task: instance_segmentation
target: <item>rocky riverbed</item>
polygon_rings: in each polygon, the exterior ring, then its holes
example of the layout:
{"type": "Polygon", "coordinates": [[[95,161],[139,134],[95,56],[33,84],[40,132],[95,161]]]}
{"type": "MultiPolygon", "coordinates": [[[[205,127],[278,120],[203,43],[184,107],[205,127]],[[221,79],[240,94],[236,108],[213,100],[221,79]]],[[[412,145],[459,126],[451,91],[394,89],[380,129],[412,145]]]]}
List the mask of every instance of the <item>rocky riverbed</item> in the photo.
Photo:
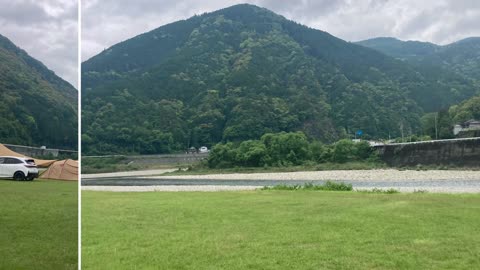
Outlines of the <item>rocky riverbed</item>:
{"type": "Polygon", "coordinates": [[[394,189],[404,192],[422,191],[448,193],[480,193],[480,171],[440,170],[420,171],[408,170],[402,171],[388,169],[390,170],[351,170],[319,171],[276,173],[228,174],[198,175],[158,176],[148,176],[144,171],[137,176],[131,175],[116,178],[111,176],[107,177],[91,177],[84,180],[82,190],[112,191],[214,191],[237,190],[250,190],[262,187],[283,184],[292,185],[310,182],[314,184],[323,184],[326,180],[350,183],[357,190],[367,190],[375,188],[384,189],[394,189]]]}

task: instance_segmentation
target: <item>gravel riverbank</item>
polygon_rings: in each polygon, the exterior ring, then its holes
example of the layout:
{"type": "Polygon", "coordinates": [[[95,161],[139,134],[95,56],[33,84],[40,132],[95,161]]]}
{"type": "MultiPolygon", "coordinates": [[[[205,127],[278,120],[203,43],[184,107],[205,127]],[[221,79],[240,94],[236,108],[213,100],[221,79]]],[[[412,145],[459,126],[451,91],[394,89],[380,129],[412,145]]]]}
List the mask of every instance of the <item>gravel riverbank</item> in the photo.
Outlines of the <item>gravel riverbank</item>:
{"type": "Polygon", "coordinates": [[[395,189],[401,192],[407,192],[424,191],[436,193],[480,193],[480,171],[445,171],[441,170],[429,171],[368,170],[339,170],[337,171],[320,171],[276,173],[230,174],[198,175],[168,176],[146,176],[149,174],[143,171],[139,176],[112,178],[92,178],[84,179],[85,183],[81,190],[102,191],[131,192],[166,191],[227,191],[252,190],[271,185],[286,184],[303,184],[310,181],[316,184],[321,184],[325,181],[329,180],[343,182],[352,184],[355,190],[370,190],[374,188],[385,189],[395,189]]]}
{"type": "Polygon", "coordinates": [[[157,176],[147,176],[141,178],[150,179],[187,179],[232,180],[269,180],[273,179],[278,180],[334,180],[365,181],[427,181],[450,180],[448,181],[459,180],[465,181],[472,180],[480,180],[480,171],[444,170],[430,170],[426,171],[406,170],[403,171],[390,169],[384,170],[343,170],[321,171],[288,172],[276,173],[254,173],[248,174],[244,173],[226,174],[194,175],[157,176]]]}

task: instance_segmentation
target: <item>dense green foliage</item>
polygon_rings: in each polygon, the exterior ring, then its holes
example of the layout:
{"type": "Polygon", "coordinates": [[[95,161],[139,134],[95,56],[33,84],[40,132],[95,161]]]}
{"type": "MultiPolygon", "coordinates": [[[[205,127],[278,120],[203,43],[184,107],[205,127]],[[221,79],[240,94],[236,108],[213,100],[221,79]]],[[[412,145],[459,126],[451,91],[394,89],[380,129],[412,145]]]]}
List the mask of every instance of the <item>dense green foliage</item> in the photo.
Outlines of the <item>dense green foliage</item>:
{"type": "Polygon", "coordinates": [[[376,155],[368,143],[364,141],[356,143],[348,139],[341,140],[332,145],[325,145],[319,142],[309,142],[304,134],[300,132],[294,133],[278,133],[276,134],[268,133],[262,136],[260,140],[249,140],[238,143],[231,142],[218,144],[214,146],[208,158],[208,166],[211,168],[225,168],[238,166],[245,167],[276,166],[296,166],[308,163],[323,163],[327,162],[342,163],[353,161],[357,161],[374,160],[376,155]]]}
{"type": "Polygon", "coordinates": [[[356,43],[363,46],[371,48],[400,59],[407,59],[409,60],[434,54],[441,49],[441,46],[431,43],[427,42],[415,41],[402,41],[395,38],[387,37],[377,37],[379,38],[374,38],[357,42],[356,43]]]}
{"type": "Polygon", "coordinates": [[[425,114],[422,119],[423,132],[433,138],[436,138],[436,135],[440,139],[448,139],[454,137],[453,130],[453,126],[457,124],[462,124],[467,121],[473,119],[480,120],[480,96],[475,96],[457,105],[451,106],[448,110],[444,110],[437,112],[425,114]],[[437,125],[437,135],[435,130],[435,120],[437,125]]]}
{"type": "Polygon", "coordinates": [[[18,48],[6,38],[0,35],[0,142],[14,144],[29,145],[76,149],[78,139],[77,92],[72,86],[57,76],[38,61],[32,58],[24,51],[18,48]]]}
{"type": "Polygon", "coordinates": [[[421,117],[425,111],[434,111],[470,97],[478,90],[471,81],[454,74],[440,74],[426,70],[418,70],[413,66],[371,49],[344,41],[324,32],[303,26],[262,8],[245,4],[232,7],[166,25],[113,46],[82,64],[83,152],[89,154],[139,153],[166,153],[204,145],[211,146],[219,142],[233,142],[257,140],[264,134],[269,133],[303,131],[309,138],[325,142],[333,142],[339,139],[352,137],[357,130],[363,130],[365,138],[379,138],[398,137],[402,134],[409,135],[421,132],[421,117]]]}
{"type": "Polygon", "coordinates": [[[480,263],[480,236],[478,229],[480,214],[480,194],[448,194],[402,193],[396,194],[349,192],[274,191],[217,192],[100,192],[82,191],[82,270],[109,269],[225,269],[232,270],[261,269],[265,270],[294,269],[476,269],[480,263]]]}
{"type": "MultiPolygon", "coordinates": [[[[392,38],[376,38],[359,42],[358,44],[374,49],[399,59],[403,60],[424,74],[428,74],[432,79],[435,78],[441,82],[440,85],[450,87],[436,90],[444,93],[443,100],[450,99],[454,100],[455,102],[443,104],[442,109],[446,109],[448,105],[454,104],[474,94],[479,94],[480,90],[480,37],[471,37],[447,45],[441,46],[426,42],[412,41],[402,41],[392,38]]],[[[434,94],[433,98],[437,98],[434,94]]]]}
{"type": "Polygon", "coordinates": [[[263,190],[284,190],[299,191],[303,190],[320,191],[350,191],[354,190],[352,184],[346,184],[342,182],[340,182],[326,181],[324,184],[320,185],[316,185],[312,183],[299,184],[293,185],[285,185],[285,184],[273,186],[266,186],[261,189],[263,190]]]}
{"type": "Polygon", "coordinates": [[[476,96],[457,105],[450,107],[449,112],[450,116],[454,124],[459,124],[472,119],[480,120],[480,96],[476,96]]]}

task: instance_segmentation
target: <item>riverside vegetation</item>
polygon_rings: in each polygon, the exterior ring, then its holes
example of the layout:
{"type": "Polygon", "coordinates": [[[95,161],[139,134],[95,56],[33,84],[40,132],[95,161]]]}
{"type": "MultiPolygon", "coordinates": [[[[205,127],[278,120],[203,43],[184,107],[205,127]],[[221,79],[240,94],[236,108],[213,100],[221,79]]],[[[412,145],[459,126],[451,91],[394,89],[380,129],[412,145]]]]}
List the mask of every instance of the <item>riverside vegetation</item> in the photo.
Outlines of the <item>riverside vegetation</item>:
{"type": "MultiPolygon", "coordinates": [[[[331,144],[325,144],[319,141],[309,139],[303,132],[282,132],[280,133],[267,133],[258,140],[249,140],[241,142],[230,142],[216,144],[211,150],[206,160],[195,164],[173,164],[169,167],[179,167],[178,171],[165,174],[168,175],[178,175],[224,173],[282,172],[305,171],[338,170],[361,170],[390,168],[389,166],[380,160],[377,152],[365,141],[355,142],[349,139],[343,139],[331,144]]],[[[114,156],[110,157],[82,158],[82,173],[96,173],[165,168],[169,165],[159,165],[128,163],[125,156],[114,156]]],[[[453,166],[418,165],[413,167],[401,167],[397,169],[426,170],[434,169],[438,170],[455,169],[461,168],[453,166]]],[[[431,139],[428,137],[424,138],[408,137],[409,142],[419,139],[431,139]]],[[[473,170],[478,170],[478,168],[467,168],[473,170]]]]}
{"type": "MultiPolygon", "coordinates": [[[[240,142],[219,143],[213,147],[207,159],[199,164],[186,164],[170,165],[180,167],[179,171],[169,174],[205,174],[217,172],[225,173],[232,172],[278,172],[310,170],[354,169],[371,169],[384,168],[388,166],[380,161],[375,151],[366,141],[354,142],[347,139],[341,140],[333,144],[324,144],[318,141],[309,140],[303,132],[282,132],[265,134],[258,140],[251,140],[240,142]],[[189,170],[180,169],[185,167],[189,170]]],[[[96,173],[159,168],[158,165],[138,164],[127,164],[125,156],[114,156],[112,157],[92,158],[86,157],[82,158],[82,173],[96,173]]]]}
{"type": "Polygon", "coordinates": [[[260,140],[250,140],[237,143],[222,143],[214,146],[208,158],[207,163],[209,168],[251,167],[260,167],[264,166],[283,167],[318,164],[319,163],[342,163],[358,161],[374,163],[379,162],[377,156],[372,147],[367,142],[363,141],[356,143],[347,139],[341,140],[328,146],[317,141],[309,142],[305,134],[301,132],[294,133],[281,133],[273,134],[271,133],[263,135],[260,140]]]}

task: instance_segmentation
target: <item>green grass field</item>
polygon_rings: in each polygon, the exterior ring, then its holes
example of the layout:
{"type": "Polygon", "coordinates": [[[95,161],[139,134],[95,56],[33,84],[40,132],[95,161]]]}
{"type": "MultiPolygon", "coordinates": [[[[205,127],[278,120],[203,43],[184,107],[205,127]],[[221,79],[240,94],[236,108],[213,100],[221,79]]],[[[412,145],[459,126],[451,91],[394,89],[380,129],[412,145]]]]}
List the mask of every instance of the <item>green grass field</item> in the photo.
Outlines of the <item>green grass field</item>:
{"type": "Polygon", "coordinates": [[[77,269],[78,239],[78,182],[72,182],[36,179],[32,182],[20,182],[8,180],[0,180],[0,269],[77,269]]]}
{"type": "Polygon", "coordinates": [[[160,192],[130,193],[83,192],[82,263],[82,269],[474,269],[480,265],[480,195],[414,194],[394,194],[318,191],[253,191],[249,192],[191,192],[169,193],[160,192]]]}

